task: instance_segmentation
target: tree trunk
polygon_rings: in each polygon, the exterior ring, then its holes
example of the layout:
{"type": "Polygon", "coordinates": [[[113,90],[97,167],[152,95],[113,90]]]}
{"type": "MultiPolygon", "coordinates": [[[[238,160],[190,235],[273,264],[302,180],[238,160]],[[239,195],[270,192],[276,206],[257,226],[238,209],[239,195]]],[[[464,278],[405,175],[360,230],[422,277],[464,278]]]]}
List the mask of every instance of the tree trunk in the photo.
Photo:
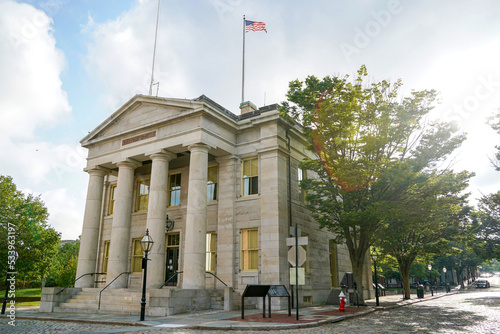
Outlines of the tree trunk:
{"type": "Polygon", "coordinates": [[[400,267],[400,271],[403,279],[404,293],[404,299],[410,299],[410,289],[409,276],[411,265],[413,261],[414,260],[406,259],[400,259],[399,257],[398,262],[400,267]]]}

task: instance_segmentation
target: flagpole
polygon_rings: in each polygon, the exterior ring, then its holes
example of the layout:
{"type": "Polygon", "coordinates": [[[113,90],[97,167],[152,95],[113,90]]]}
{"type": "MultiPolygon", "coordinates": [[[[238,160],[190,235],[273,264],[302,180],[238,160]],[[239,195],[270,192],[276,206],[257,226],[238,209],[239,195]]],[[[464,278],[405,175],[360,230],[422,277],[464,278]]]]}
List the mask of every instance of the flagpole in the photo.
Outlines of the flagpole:
{"type": "Polygon", "coordinates": [[[243,15],[243,51],[242,70],[242,94],[241,103],[245,102],[244,101],[244,90],[245,72],[245,31],[246,25],[245,15],[243,15]]]}
{"type": "Polygon", "coordinates": [[[160,0],[158,0],[157,18],[156,25],[155,37],[154,46],[153,59],[152,66],[151,81],[150,86],[149,95],[152,96],[152,88],[154,84],[154,74],[155,58],[156,50],[157,38],[159,21],[160,5],[160,0]]]}

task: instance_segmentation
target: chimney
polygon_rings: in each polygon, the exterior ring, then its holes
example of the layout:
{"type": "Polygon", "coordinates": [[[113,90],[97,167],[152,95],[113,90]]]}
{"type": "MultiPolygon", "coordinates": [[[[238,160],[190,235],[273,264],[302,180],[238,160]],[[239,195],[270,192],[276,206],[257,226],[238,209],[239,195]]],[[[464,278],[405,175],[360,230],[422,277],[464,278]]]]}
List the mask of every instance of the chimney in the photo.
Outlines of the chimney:
{"type": "Polygon", "coordinates": [[[240,106],[241,114],[243,114],[255,111],[258,109],[254,104],[249,101],[245,101],[245,102],[240,103],[240,106]]]}

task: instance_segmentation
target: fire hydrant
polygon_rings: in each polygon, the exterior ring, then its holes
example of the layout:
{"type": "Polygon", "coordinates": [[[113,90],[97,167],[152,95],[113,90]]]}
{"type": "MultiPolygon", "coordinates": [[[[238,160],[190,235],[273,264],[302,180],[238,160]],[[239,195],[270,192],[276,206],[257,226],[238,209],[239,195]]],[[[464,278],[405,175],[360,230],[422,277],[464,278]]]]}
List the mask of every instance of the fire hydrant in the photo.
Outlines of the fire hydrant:
{"type": "Polygon", "coordinates": [[[345,296],[343,292],[341,292],[339,296],[340,300],[340,306],[339,311],[341,312],[345,312],[345,296]]]}

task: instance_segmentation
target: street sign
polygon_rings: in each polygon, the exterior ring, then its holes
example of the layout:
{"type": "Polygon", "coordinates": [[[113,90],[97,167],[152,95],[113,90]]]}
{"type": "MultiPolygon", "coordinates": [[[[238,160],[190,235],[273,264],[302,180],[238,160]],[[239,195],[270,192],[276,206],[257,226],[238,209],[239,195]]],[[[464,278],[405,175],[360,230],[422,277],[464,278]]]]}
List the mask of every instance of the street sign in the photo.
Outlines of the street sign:
{"type": "Polygon", "coordinates": [[[308,245],[308,237],[301,237],[297,238],[298,240],[294,237],[290,237],[292,238],[286,238],[286,245],[289,246],[295,246],[297,241],[298,243],[299,246],[303,246],[308,245]]]}
{"type": "Polygon", "coordinates": [[[298,269],[298,285],[305,285],[305,268],[290,268],[290,284],[292,285],[296,285],[296,269],[298,269]]]}
{"type": "Polygon", "coordinates": [[[288,252],[288,260],[291,265],[295,267],[298,264],[299,267],[303,265],[306,260],[306,251],[300,245],[297,249],[295,246],[292,246],[288,252]],[[296,261],[296,255],[298,249],[298,261],[296,261]]]}

